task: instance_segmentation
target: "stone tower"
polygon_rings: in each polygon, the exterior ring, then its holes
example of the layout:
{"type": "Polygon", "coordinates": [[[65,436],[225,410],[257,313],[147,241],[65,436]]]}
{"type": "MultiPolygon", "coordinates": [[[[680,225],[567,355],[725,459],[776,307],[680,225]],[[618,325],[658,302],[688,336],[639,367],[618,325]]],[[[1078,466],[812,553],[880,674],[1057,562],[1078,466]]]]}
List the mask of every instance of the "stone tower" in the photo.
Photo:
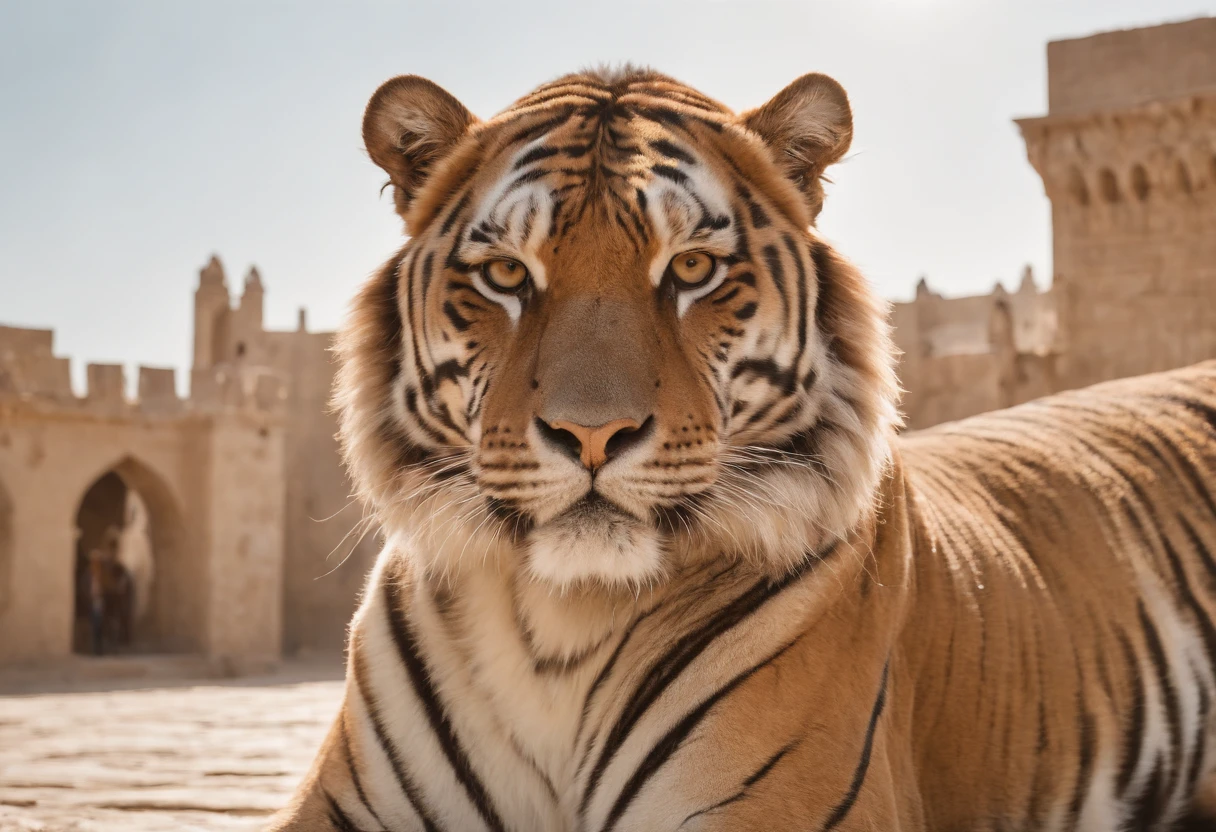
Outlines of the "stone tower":
{"type": "Polygon", "coordinates": [[[194,297],[194,350],[193,369],[207,369],[225,361],[229,336],[230,298],[223,267],[217,256],[212,256],[209,262],[199,273],[199,284],[194,297]]]}
{"type": "Polygon", "coordinates": [[[242,294],[236,308],[233,312],[232,337],[232,358],[247,363],[260,364],[265,362],[266,358],[262,345],[264,305],[265,290],[257,268],[252,266],[246,275],[242,294]]]}
{"type": "Polygon", "coordinates": [[[1048,47],[1049,114],[1019,121],[1030,161],[1041,176],[1052,205],[1054,266],[1062,363],[1060,380],[1065,388],[1170,368],[1216,356],[1216,17],[1050,43],[1048,47]]]}

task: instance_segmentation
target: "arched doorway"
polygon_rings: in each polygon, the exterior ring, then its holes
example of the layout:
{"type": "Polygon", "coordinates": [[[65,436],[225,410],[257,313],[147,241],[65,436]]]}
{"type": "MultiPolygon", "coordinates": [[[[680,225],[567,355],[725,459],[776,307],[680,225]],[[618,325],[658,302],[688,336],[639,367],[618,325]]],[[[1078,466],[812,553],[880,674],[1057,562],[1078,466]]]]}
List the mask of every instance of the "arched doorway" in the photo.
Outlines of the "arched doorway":
{"type": "Polygon", "coordinates": [[[76,512],[75,583],[75,613],[73,617],[73,652],[85,654],[196,652],[201,648],[204,580],[197,559],[190,556],[180,511],[165,481],[144,465],[128,456],[96,478],[85,490],[76,512]]]}

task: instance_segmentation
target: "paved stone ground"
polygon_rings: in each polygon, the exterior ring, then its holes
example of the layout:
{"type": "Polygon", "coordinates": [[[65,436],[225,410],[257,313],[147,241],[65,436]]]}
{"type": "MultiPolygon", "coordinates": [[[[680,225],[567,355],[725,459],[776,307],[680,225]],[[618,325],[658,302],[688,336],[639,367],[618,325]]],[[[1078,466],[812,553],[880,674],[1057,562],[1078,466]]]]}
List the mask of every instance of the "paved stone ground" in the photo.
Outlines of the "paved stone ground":
{"type": "Polygon", "coordinates": [[[285,802],[307,768],[336,711],[341,693],[340,667],[288,667],[270,677],[226,681],[156,681],[157,688],[129,689],[131,683],[103,682],[103,690],[0,695],[0,830],[30,832],[162,832],[166,830],[251,830],[285,802]]]}

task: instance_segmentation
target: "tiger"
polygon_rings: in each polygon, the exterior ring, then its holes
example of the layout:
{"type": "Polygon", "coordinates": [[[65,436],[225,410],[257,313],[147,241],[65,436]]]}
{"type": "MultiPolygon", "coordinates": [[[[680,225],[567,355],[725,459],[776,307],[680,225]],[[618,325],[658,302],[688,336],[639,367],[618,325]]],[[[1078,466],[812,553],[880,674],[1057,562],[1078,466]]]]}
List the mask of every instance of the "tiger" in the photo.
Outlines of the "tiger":
{"type": "Polygon", "coordinates": [[[437,84],[413,75],[388,80],[369,100],[361,127],[368,156],[386,173],[407,242],[359,291],[338,339],[335,403],[345,463],[384,540],[349,631],[344,702],[307,776],[267,829],[342,832],[638,832],[785,829],[961,832],[1211,829],[1216,630],[1216,362],[1070,392],[921,432],[904,432],[886,304],[818,229],[827,172],[852,146],[853,111],[842,85],[822,73],[802,76],[760,107],[740,113],[657,71],[628,67],[564,75],[483,121],[437,84]]]}

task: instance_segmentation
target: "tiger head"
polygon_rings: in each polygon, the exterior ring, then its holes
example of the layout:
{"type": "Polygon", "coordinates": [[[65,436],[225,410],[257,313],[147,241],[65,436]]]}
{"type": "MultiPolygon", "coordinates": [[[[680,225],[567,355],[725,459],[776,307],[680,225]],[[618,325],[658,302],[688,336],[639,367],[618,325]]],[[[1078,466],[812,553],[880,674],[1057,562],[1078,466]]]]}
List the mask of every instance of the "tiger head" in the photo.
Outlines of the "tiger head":
{"type": "Polygon", "coordinates": [[[664,75],[628,69],[567,76],[534,91],[488,122],[479,120],[446,91],[418,76],[397,77],[382,86],[368,103],[362,131],[369,155],[387,174],[409,241],[361,291],[340,339],[337,395],[345,455],[354,480],[386,532],[430,574],[449,574],[467,564],[506,559],[539,582],[562,589],[577,586],[635,587],[655,581],[689,559],[744,558],[779,572],[853,527],[872,508],[898,414],[885,309],[858,273],[811,228],[823,201],[823,169],[842,158],[852,139],[852,115],[844,90],[826,75],[804,75],[759,109],[740,114],[664,75]]]}

